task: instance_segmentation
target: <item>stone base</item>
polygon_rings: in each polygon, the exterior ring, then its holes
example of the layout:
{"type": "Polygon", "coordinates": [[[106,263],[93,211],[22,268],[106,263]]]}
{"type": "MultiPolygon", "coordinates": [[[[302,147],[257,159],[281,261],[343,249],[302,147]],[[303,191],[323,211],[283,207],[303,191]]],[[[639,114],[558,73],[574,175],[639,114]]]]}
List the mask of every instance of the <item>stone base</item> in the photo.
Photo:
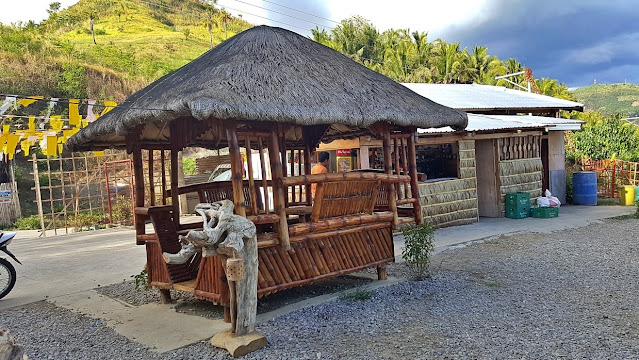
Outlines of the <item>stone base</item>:
{"type": "Polygon", "coordinates": [[[211,339],[210,344],[216,347],[227,349],[232,357],[237,357],[242,356],[266,346],[267,342],[266,338],[258,332],[252,332],[243,336],[237,336],[228,329],[214,335],[211,339]]]}

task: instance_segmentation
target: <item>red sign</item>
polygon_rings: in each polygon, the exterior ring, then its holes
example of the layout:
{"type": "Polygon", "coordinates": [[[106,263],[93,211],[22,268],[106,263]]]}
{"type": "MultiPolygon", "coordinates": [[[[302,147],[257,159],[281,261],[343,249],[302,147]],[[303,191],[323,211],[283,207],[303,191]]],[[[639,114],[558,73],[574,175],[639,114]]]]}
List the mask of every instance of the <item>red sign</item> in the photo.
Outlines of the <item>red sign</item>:
{"type": "Polygon", "coordinates": [[[351,150],[349,149],[337,149],[336,151],[336,155],[340,157],[344,156],[345,157],[351,156],[351,150]]]}

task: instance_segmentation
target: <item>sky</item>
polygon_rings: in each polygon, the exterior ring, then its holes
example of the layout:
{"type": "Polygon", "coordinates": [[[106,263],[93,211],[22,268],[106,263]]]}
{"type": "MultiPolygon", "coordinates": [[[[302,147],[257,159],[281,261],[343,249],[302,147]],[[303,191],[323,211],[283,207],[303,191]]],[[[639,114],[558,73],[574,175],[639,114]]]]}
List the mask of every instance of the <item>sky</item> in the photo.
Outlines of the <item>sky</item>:
{"type": "MultiPolygon", "coordinates": [[[[390,1],[361,0],[218,0],[218,5],[226,7],[233,15],[242,14],[244,19],[254,24],[266,24],[285,28],[309,36],[311,28],[322,26],[329,29],[337,25],[339,21],[358,14],[369,20],[380,31],[392,28],[407,28],[427,32],[430,41],[440,38],[448,42],[457,42],[470,49],[475,45],[487,46],[490,53],[504,60],[512,57],[532,70],[535,77],[556,79],[570,87],[586,86],[595,83],[614,83],[627,82],[639,84],[639,3],[635,0],[397,0],[390,1]]],[[[4,3],[0,15],[0,23],[32,20],[38,21],[46,17],[46,10],[51,0],[24,0],[20,1],[0,0],[4,3]]],[[[78,0],[60,0],[64,9],[78,0]]],[[[145,0],[153,3],[160,0],[145,0]]]]}

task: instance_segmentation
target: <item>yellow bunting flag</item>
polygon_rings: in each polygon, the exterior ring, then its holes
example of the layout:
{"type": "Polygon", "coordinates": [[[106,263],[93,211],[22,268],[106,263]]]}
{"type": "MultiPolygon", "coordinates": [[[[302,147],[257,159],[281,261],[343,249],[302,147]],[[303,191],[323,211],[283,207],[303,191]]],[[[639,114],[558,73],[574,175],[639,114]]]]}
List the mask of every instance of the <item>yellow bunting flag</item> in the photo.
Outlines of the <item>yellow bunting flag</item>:
{"type": "Polygon", "coordinates": [[[68,138],[76,134],[80,129],[78,128],[73,128],[69,130],[63,130],[63,136],[66,138],[68,138]]]}
{"type": "Polygon", "coordinates": [[[87,126],[88,126],[89,122],[88,119],[82,119],[81,122],[81,127],[83,128],[87,126]]]}
{"type": "Polygon", "coordinates": [[[11,160],[14,158],[16,147],[21,137],[20,135],[14,134],[9,134],[7,140],[6,147],[4,150],[5,153],[8,154],[9,160],[11,160]]]}
{"type": "Polygon", "coordinates": [[[23,140],[20,144],[21,148],[24,153],[25,156],[28,156],[30,153],[30,149],[31,145],[29,141],[25,140],[23,140]]]}
{"type": "Polygon", "coordinates": [[[116,106],[117,106],[117,103],[113,101],[107,101],[104,101],[105,109],[98,115],[101,116],[102,116],[111,110],[116,106]]]}
{"type": "Polygon", "coordinates": [[[56,156],[57,154],[57,137],[55,136],[46,136],[46,144],[45,155],[50,156],[56,156]]]}
{"type": "Polygon", "coordinates": [[[93,151],[94,156],[99,157],[103,157],[104,155],[104,151],[93,151]]]}
{"type": "Polygon", "coordinates": [[[79,99],[69,99],[69,124],[73,126],[78,126],[80,125],[81,117],[79,113],[79,109],[78,107],[79,103],[79,99]]]}
{"type": "Polygon", "coordinates": [[[21,99],[17,102],[18,104],[19,105],[25,107],[35,102],[40,99],[42,99],[45,97],[41,96],[33,96],[33,97],[21,99]]]}
{"type": "Polygon", "coordinates": [[[65,123],[61,120],[53,119],[53,117],[50,121],[51,129],[57,133],[61,131],[64,124],[65,123]]]}
{"type": "Polygon", "coordinates": [[[2,128],[2,133],[4,134],[8,134],[10,130],[10,125],[3,125],[2,128]]]}
{"type": "Polygon", "coordinates": [[[30,117],[29,115],[28,126],[28,132],[31,133],[35,133],[36,128],[35,127],[35,116],[31,115],[30,117]]]}

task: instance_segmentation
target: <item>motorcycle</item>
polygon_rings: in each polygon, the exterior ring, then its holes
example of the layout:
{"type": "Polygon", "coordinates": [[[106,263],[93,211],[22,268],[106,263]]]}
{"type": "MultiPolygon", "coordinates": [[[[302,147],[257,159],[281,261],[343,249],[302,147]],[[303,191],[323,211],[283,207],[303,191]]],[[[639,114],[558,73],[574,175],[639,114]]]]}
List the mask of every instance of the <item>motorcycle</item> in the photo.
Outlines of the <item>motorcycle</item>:
{"type": "MultiPolygon", "coordinates": [[[[14,287],[16,280],[16,272],[14,266],[9,261],[4,258],[0,258],[0,299],[6,296],[14,287]]],[[[0,251],[4,252],[20,265],[21,263],[7,248],[16,234],[16,232],[4,232],[0,234],[0,251]]]]}

